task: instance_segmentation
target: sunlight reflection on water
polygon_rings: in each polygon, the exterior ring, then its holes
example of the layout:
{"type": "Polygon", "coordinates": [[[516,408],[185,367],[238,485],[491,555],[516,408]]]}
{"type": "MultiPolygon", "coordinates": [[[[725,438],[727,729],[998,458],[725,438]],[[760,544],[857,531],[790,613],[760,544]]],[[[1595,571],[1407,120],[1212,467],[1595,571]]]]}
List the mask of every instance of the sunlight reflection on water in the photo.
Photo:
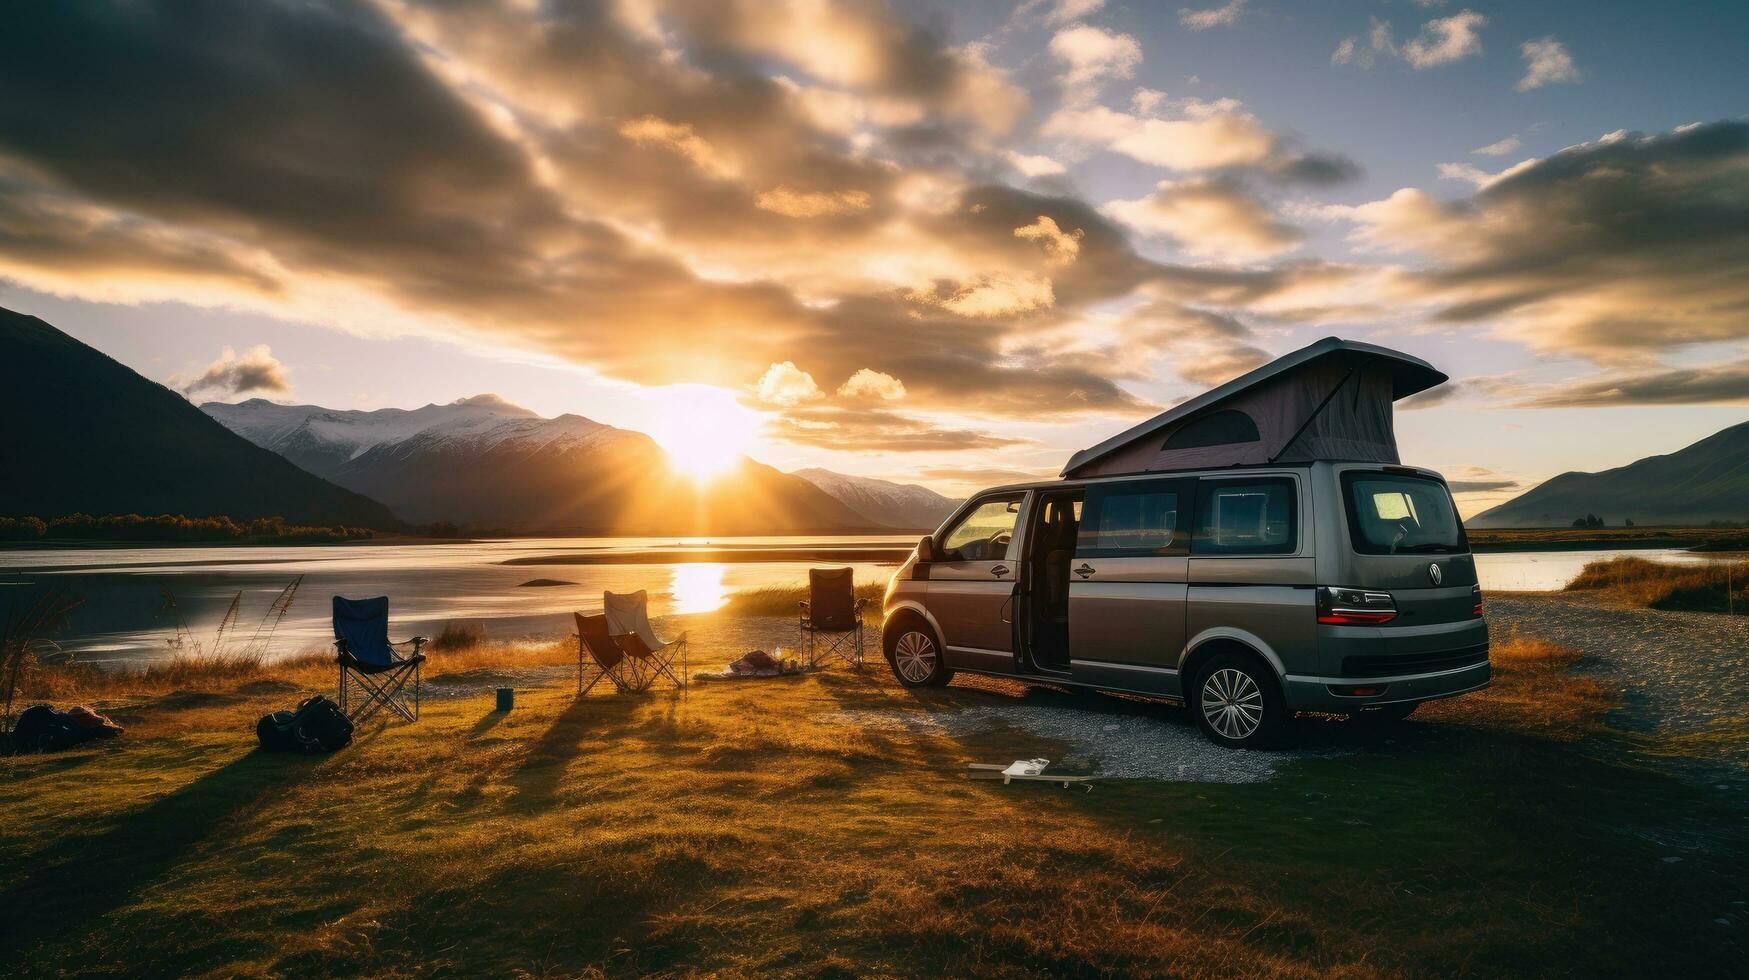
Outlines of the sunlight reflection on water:
{"type": "Polygon", "coordinates": [[[671,591],[673,611],[682,614],[711,612],[721,607],[726,600],[728,592],[725,581],[726,565],[712,563],[708,564],[680,564],[672,567],[671,591]]]}

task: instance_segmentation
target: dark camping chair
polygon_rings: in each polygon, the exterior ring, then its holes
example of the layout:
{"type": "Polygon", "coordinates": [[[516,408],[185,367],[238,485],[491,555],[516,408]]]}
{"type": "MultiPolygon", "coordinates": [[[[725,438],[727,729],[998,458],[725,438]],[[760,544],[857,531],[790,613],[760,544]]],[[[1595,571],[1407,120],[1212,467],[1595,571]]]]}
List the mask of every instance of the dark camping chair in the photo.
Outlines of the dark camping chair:
{"type": "Polygon", "coordinates": [[[342,711],[356,724],[366,720],[382,708],[388,708],[408,721],[416,721],[419,715],[422,650],[426,637],[414,637],[398,644],[388,641],[388,597],[353,600],[335,596],[333,600],[333,624],[339,669],[339,703],[342,711]],[[394,647],[413,646],[413,655],[399,658],[394,647]],[[355,707],[350,704],[355,686],[363,701],[355,707]],[[413,683],[410,693],[404,686],[410,678],[413,683]]]}
{"type": "Polygon", "coordinates": [[[614,641],[630,660],[637,678],[637,690],[645,690],[659,678],[666,678],[684,692],[689,678],[687,656],[687,638],[685,633],[669,641],[656,637],[648,616],[646,591],[640,590],[629,594],[603,593],[604,611],[614,641]]]}
{"type": "Polygon", "coordinates": [[[809,569],[809,600],[799,602],[798,639],[808,666],[817,667],[824,656],[837,656],[856,669],[864,663],[863,610],[868,600],[854,597],[853,568],[809,569]]]}
{"type": "Polygon", "coordinates": [[[630,664],[626,663],[624,652],[611,636],[605,614],[586,615],[575,611],[578,643],[578,696],[586,695],[602,678],[610,679],[618,691],[637,690],[630,664]]]}

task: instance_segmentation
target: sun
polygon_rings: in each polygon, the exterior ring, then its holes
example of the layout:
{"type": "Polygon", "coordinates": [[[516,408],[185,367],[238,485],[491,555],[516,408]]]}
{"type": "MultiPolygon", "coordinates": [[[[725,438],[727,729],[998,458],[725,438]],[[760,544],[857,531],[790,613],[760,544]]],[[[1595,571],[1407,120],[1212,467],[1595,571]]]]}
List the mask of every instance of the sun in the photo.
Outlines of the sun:
{"type": "Polygon", "coordinates": [[[652,405],[647,431],[666,452],[674,468],[703,483],[717,478],[736,466],[754,442],[759,423],[758,415],[737,402],[732,392],[708,385],[672,385],[662,389],[652,405]]]}

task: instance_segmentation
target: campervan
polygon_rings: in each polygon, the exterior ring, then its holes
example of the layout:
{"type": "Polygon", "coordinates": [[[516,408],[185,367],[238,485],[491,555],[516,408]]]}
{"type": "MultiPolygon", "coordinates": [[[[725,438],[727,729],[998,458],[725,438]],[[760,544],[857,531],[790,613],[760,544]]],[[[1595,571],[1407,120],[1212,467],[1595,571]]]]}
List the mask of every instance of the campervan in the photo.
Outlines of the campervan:
{"type": "Polygon", "coordinates": [[[975,494],[919,545],[894,574],[884,597],[883,649],[900,684],[913,688],[945,685],[959,671],[1182,700],[1207,738],[1227,747],[1256,747],[1280,740],[1295,712],[1330,712],[1376,721],[1401,720],[1423,702],[1482,689],[1490,680],[1488,633],[1474,560],[1448,488],[1438,472],[1399,463],[1392,404],[1447,380],[1424,360],[1373,345],[1328,338],[1265,365],[1074,456],[1057,480],[999,487],[975,494]]]}

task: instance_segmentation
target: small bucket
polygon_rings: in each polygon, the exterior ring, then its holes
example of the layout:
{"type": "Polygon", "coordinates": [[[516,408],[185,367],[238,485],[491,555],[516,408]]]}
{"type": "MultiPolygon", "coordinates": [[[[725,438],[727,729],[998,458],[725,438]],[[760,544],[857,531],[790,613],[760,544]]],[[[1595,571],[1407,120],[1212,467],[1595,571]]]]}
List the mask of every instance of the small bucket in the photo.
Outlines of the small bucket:
{"type": "Polygon", "coordinates": [[[496,688],[496,711],[507,712],[513,709],[514,698],[514,689],[507,687],[496,688]]]}

